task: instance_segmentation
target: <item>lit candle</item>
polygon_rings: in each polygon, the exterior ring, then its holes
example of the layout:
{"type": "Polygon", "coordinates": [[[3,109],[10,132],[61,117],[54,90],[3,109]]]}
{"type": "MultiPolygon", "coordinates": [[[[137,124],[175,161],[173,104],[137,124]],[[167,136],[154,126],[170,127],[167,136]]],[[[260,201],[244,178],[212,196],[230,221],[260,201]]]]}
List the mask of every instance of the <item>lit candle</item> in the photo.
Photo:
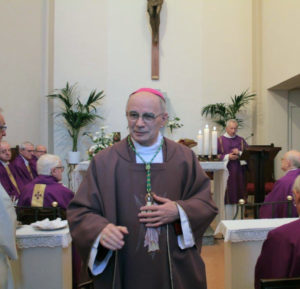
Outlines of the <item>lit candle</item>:
{"type": "Polygon", "coordinates": [[[207,124],[206,125],[204,129],[204,155],[209,155],[209,128],[207,124]]]}
{"type": "Polygon", "coordinates": [[[217,134],[216,127],[213,127],[212,136],[212,155],[217,155],[217,134]]]}
{"type": "Polygon", "coordinates": [[[203,137],[201,129],[200,131],[199,129],[197,137],[198,143],[198,154],[201,155],[203,154],[203,137]]]}

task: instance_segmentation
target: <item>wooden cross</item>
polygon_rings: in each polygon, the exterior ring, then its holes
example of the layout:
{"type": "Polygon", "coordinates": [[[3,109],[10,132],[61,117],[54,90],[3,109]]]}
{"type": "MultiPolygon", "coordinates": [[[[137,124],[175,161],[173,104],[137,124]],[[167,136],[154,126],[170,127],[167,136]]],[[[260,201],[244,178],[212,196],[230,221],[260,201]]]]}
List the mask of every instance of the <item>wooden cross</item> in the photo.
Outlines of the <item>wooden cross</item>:
{"type": "Polygon", "coordinates": [[[159,78],[159,33],[160,15],[161,7],[162,9],[163,0],[147,0],[147,9],[150,19],[150,23],[152,30],[152,59],[151,63],[152,67],[151,76],[152,80],[158,80],[159,78]]]}

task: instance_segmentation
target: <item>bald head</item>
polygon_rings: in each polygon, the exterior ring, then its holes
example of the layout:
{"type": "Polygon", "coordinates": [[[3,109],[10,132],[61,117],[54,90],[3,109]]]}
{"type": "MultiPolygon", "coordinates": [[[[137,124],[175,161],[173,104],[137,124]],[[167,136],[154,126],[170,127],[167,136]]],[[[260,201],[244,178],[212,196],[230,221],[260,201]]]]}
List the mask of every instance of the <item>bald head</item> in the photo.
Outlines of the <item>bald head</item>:
{"type": "Polygon", "coordinates": [[[283,157],[281,167],[283,171],[286,171],[297,168],[300,168],[300,152],[295,150],[293,150],[286,152],[283,157]]]}
{"type": "Polygon", "coordinates": [[[42,155],[47,154],[47,148],[43,145],[36,145],[36,147],[34,153],[35,156],[38,160],[42,155]]]}

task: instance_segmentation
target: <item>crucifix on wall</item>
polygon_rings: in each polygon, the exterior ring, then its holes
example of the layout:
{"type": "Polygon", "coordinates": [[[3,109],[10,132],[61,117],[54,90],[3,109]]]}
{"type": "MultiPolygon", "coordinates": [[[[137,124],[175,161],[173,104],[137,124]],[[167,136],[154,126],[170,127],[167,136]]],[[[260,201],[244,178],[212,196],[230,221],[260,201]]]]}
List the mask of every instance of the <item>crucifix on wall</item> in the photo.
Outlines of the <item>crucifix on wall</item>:
{"type": "Polygon", "coordinates": [[[163,4],[163,0],[147,0],[147,11],[149,15],[151,28],[152,30],[152,57],[151,66],[152,64],[151,73],[151,77],[154,81],[159,79],[159,34],[160,16],[160,12],[163,4]]]}

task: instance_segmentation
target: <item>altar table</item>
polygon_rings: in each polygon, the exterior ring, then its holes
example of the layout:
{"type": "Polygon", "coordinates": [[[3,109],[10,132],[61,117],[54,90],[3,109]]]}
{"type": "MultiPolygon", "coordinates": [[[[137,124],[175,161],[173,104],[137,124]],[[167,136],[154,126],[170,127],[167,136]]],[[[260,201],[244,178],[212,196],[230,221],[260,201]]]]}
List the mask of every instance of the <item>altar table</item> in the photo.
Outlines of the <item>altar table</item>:
{"type": "Polygon", "coordinates": [[[51,231],[40,231],[33,228],[29,225],[24,225],[17,229],[16,234],[18,253],[18,260],[11,262],[16,289],[72,289],[72,261],[71,238],[68,227],[62,229],[51,231]]]}
{"type": "Polygon", "coordinates": [[[254,289],[254,272],[257,259],[260,254],[263,242],[266,238],[269,231],[277,227],[288,223],[297,220],[297,218],[283,218],[281,219],[263,219],[241,220],[225,220],[221,221],[216,229],[215,234],[222,233],[224,237],[224,247],[225,269],[225,289],[254,289]]]}

